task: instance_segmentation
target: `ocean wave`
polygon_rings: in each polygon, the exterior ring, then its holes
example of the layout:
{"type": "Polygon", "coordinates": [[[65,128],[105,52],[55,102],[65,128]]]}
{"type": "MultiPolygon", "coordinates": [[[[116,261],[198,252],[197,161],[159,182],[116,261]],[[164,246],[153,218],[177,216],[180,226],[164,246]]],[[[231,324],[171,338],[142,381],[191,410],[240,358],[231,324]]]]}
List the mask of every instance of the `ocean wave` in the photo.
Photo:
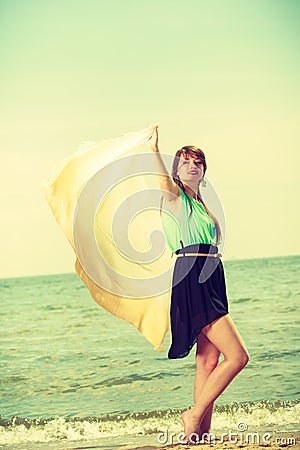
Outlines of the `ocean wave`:
{"type": "MultiPolygon", "coordinates": [[[[183,430],[180,418],[182,410],[164,410],[133,413],[126,413],[114,415],[106,415],[102,417],[71,417],[35,418],[30,419],[19,417],[7,418],[0,416],[0,444],[7,445],[40,442],[69,441],[78,441],[118,437],[123,436],[132,436],[147,435],[164,432],[167,430],[171,433],[179,433],[183,430]]],[[[300,417],[300,400],[289,401],[233,403],[215,406],[212,427],[215,431],[236,430],[239,423],[246,424],[248,430],[296,430],[298,426],[298,417],[300,417]]]]}

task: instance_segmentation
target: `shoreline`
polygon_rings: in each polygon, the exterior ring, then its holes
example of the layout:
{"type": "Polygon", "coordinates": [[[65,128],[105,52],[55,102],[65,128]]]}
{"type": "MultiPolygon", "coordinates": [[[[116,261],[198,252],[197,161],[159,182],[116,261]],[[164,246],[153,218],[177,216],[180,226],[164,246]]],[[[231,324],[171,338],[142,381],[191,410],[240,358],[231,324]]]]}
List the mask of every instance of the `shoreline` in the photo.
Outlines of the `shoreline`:
{"type": "Polygon", "coordinates": [[[248,431],[245,433],[241,433],[230,436],[226,433],[219,432],[215,436],[212,432],[212,437],[210,442],[194,444],[183,444],[179,442],[181,435],[171,434],[167,442],[157,440],[160,433],[154,433],[142,435],[121,436],[117,436],[106,438],[71,441],[31,442],[14,444],[0,444],[0,449],[19,450],[87,450],[91,449],[96,450],[178,450],[188,450],[198,448],[202,448],[205,450],[226,450],[233,449],[238,450],[242,448],[246,450],[259,450],[259,448],[269,448],[272,450],[281,450],[285,448],[292,450],[300,450],[300,431],[277,431],[271,432],[259,431],[248,431]]]}

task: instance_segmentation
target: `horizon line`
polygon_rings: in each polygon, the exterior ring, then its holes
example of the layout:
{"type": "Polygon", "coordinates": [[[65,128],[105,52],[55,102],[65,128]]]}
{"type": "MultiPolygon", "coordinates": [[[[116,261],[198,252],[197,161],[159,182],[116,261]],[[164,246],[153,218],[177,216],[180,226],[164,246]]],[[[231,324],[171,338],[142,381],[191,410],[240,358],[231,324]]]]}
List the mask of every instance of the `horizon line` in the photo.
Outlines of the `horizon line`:
{"type": "MultiPolygon", "coordinates": [[[[24,278],[34,278],[41,277],[66,275],[70,275],[74,274],[75,275],[79,278],[75,270],[70,272],[50,273],[39,274],[25,275],[15,275],[0,277],[0,281],[3,280],[15,279],[24,278]]],[[[224,263],[231,262],[255,260],[263,259],[267,259],[282,258],[289,257],[300,256],[300,254],[288,254],[288,255],[266,256],[260,257],[244,258],[232,257],[223,261],[224,263]]]]}

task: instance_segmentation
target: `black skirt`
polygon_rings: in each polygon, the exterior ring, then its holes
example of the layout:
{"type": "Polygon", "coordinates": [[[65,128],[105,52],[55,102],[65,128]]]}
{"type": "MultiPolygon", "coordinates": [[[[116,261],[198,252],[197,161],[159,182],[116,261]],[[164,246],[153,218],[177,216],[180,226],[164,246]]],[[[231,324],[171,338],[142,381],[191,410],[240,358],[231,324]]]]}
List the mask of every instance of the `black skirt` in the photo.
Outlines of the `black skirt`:
{"type": "MultiPolygon", "coordinates": [[[[172,280],[171,309],[170,307],[172,342],[168,354],[168,359],[182,358],[188,355],[197,340],[197,336],[205,326],[228,313],[228,304],[225,279],[223,265],[220,257],[202,256],[185,256],[181,257],[177,257],[174,268],[172,280]]],[[[208,244],[195,244],[184,247],[175,253],[218,253],[218,247],[208,244]]]]}

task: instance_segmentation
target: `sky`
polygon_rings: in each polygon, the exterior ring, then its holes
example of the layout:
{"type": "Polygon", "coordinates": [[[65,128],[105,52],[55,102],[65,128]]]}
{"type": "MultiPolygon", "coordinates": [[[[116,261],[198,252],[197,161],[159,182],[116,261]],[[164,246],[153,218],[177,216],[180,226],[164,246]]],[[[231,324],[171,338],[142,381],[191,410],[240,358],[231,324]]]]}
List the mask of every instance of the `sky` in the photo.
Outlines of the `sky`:
{"type": "Polygon", "coordinates": [[[1,251],[0,278],[72,272],[75,258],[69,243],[58,226],[43,196],[41,185],[57,165],[74,153],[83,140],[99,141],[141,129],[154,122],[159,123],[161,151],[173,155],[182,145],[196,145],[205,151],[208,168],[206,174],[221,200],[226,220],[226,241],[223,260],[258,258],[300,254],[300,245],[297,232],[300,228],[299,211],[299,104],[299,36],[300,3],[296,0],[184,0],[109,0],[0,0],[0,124],[1,153],[0,178],[1,223],[0,246],[1,251]]]}

